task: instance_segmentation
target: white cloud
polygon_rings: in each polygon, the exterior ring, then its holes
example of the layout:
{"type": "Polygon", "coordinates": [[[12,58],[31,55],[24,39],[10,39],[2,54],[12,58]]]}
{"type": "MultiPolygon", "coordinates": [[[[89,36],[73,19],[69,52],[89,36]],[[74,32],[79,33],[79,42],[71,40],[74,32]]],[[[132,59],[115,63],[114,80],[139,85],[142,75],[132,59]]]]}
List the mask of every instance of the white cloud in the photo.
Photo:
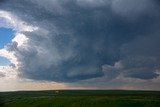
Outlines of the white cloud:
{"type": "Polygon", "coordinates": [[[39,28],[35,27],[29,25],[25,22],[21,20],[17,17],[11,13],[7,11],[0,10],[0,18],[4,18],[2,19],[6,22],[5,23],[3,27],[9,27],[17,31],[17,32],[26,31],[33,31],[39,28]]]}
{"type": "Polygon", "coordinates": [[[16,33],[18,34],[14,34],[16,35],[12,40],[12,42],[17,42],[19,47],[20,46],[21,46],[26,44],[28,39],[23,33],[16,33]]]}
{"type": "MultiPolygon", "coordinates": [[[[24,31],[33,32],[31,31],[35,30],[39,28],[35,27],[29,25],[25,22],[21,20],[17,17],[11,13],[7,11],[0,10],[0,17],[1,23],[0,27],[11,28],[16,31],[15,36],[10,43],[7,44],[9,45],[13,43],[17,43],[19,48],[20,47],[24,46],[28,39],[27,38],[23,33],[24,31]]],[[[1,66],[0,67],[0,73],[2,78],[0,78],[0,84],[4,86],[0,88],[0,90],[10,90],[10,87],[12,91],[14,89],[14,85],[18,79],[18,69],[17,67],[19,63],[17,60],[17,57],[16,57],[14,52],[12,51],[8,51],[6,46],[2,49],[0,49],[0,56],[7,58],[11,63],[11,65],[1,66]]]]}
{"type": "MultiPolygon", "coordinates": [[[[32,27],[34,26],[29,25],[25,22],[21,20],[17,17],[11,13],[7,11],[0,10],[0,18],[2,18],[3,24],[2,23],[1,27],[5,27],[14,29],[16,32],[15,36],[12,40],[12,42],[16,42],[18,45],[19,46],[20,46],[26,43],[28,39],[26,38],[25,34],[21,33],[25,31],[31,32],[38,29],[37,27],[32,27]]],[[[0,49],[0,56],[6,57],[6,58],[10,60],[10,62],[16,65],[18,64],[17,59],[14,54],[13,52],[10,52],[6,50],[6,48],[2,49],[0,49]]]]}
{"type": "Polygon", "coordinates": [[[0,56],[4,57],[8,59],[9,59],[10,62],[16,65],[18,64],[17,58],[13,55],[15,54],[11,52],[9,52],[5,49],[0,49],[0,56]]]}

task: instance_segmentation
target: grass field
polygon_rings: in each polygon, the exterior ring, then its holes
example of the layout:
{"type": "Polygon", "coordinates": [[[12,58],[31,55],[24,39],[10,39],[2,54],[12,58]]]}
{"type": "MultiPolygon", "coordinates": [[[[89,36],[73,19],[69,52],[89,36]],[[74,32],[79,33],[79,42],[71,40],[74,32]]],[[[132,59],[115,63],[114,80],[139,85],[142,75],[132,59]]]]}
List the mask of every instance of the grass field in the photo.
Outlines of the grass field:
{"type": "Polygon", "coordinates": [[[35,91],[11,92],[1,92],[0,95],[0,107],[160,107],[160,92],[158,91],[132,91],[112,90],[61,90],[59,91],[35,91]]]}

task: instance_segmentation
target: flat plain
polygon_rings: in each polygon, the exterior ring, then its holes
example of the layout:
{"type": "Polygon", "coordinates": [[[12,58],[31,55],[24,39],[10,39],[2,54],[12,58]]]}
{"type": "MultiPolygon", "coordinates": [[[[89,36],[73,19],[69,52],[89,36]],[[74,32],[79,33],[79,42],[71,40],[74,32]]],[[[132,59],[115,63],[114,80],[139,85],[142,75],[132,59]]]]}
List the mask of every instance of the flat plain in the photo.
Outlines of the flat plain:
{"type": "Polygon", "coordinates": [[[49,90],[47,91],[27,91],[7,92],[0,92],[0,107],[160,107],[160,91],[135,91],[115,90],[49,90]]]}

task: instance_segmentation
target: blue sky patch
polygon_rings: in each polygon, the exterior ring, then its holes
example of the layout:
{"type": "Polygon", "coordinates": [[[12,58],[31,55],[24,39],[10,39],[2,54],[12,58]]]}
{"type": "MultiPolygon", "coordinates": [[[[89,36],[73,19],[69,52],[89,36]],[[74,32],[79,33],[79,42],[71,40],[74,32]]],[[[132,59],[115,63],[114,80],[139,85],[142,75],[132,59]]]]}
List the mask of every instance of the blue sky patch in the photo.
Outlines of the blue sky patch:
{"type": "Polygon", "coordinates": [[[2,48],[13,39],[14,35],[14,31],[12,29],[8,28],[0,28],[0,48],[2,48]]]}
{"type": "Polygon", "coordinates": [[[9,64],[10,62],[7,58],[3,57],[0,56],[0,66],[5,66],[9,64]]]}

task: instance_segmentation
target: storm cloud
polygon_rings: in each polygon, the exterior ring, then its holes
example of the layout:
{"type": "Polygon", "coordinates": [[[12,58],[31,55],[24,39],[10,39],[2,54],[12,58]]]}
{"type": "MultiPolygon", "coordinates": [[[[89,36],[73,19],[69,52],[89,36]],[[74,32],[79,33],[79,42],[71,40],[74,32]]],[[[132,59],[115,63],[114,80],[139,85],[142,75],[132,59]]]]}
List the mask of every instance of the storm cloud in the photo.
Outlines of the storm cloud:
{"type": "Polygon", "coordinates": [[[20,46],[15,41],[9,44],[5,47],[7,51],[14,53],[19,63],[17,65],[20,77],[22,77],[37,80],[44,80],[64,82],[72,82],[94,78],[107,77],[106,81],[113,79],[121,75],[128,78],[137,78],[146,80],[156,78],[159,76],[160,68],[160,41],[160,34],[159,30],[160,24],[160,4],[158,0],[136,0],[132,1],[126,0],[4,0],[0,2],[0,10],[7,11],[11,13],[29,25],[37,27],[37,29],[30,31],[19,31],[26,36],[27,40],[24,45],[20,46]]]}

